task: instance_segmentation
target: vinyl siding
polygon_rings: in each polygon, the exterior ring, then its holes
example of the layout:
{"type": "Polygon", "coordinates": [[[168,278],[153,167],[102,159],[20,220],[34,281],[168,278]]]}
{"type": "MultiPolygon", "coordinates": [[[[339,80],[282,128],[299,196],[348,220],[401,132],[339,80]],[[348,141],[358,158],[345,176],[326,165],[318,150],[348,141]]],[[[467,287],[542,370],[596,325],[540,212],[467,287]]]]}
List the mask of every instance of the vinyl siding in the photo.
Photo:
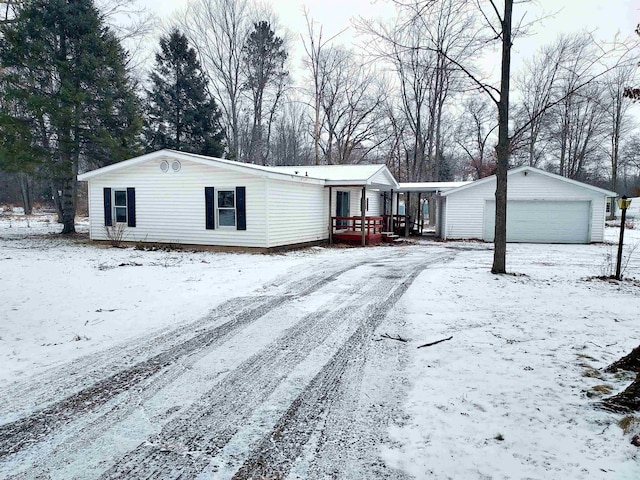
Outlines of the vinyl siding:
{"type": "MultiPolygon", "coordinates": [[[[597,192],[534,172],[530,172],[526,175],[522,172],[508,176],[508,200],[566,201],[591,201],[591,211],[590,242],[602,242],[604,237],[605,196],[597,192]]],[[[496,184],[495,179],[448,195],[444,204],[444,211],[441,236],[446,239],[483,239],[485,215],[495,215],[495,212],[485,208],[486,203],[495,199],[495,192],[496,184]]]]}
{"type": "MultiPolygon", "coordinates": [[[[362,187],[338,187],[334,186],[332,189],[332,200],[331,202],[332,216],[336,215],[337,196],[336,191],[350,191],[350,200],[349,204],[350,210],[350,216],[361,216],[361,205],[360,203],[362,187]]],[[[369,210],[365,212],[367,216],[382,216],[382,204],[381,191],[367,189],[366,196],[369,200],[369,210]]]]}
{"type": "Polygon", "coordinates": [[[268,246],[273,247],[328,239],[328,192],[323,185],[287,182],[267,179],[267,199],[268,209],[267,218],[268,228],[268,246]]]}
{"type": "Polygon", "coordinates": [[[387,174],[388,170],[384,169],[381,169],[381,170],[371,177],[370,182],[374,184],[383,185],[388,185],[392,188],[392,184],[391,184],[387,174]]]}
{"type": "Polygon", "coordinates": [[[124,240],[154,242],[230,246],[267,247],[266,204],[265,200],[266,180],[262,177],[181,160],[181,171],[175,172],[170,169],[165,173],[160,170],[160,163],[164,159],[160,158],[145,163],[94,178],[89,181],[90,237],[95,240],[107,240],[104,224],[103,188],[122,189],[132,187],[136,189],[136,228],[127,227],[124,240]],[[239,231],[231,227],[209,230],[205,229],[205,186],[217,189],[235,188],[237,186],[246,186],[246,209],[247,231],[239,231]]]}
{"type": "Polygon", "coordinates": [[[382,199],[381,192],[373,190],[367,190],[366,195],[367,200],[368,198],[368,209],[366,213],[367,216],[382,216],[382,199]]]}

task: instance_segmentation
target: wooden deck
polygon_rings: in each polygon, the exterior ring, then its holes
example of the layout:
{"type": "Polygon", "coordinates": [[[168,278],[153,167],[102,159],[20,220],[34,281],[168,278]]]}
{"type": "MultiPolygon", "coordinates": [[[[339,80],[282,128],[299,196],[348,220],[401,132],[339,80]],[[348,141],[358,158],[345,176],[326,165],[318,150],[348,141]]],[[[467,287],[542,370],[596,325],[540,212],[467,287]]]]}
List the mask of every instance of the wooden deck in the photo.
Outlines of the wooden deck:
{"type": "MultiPolygon", "coordinates": [[[[355,245],[362,245],[363,238],[362,225],[362,217],[332,217],[332,238],[334,242],[355,245]]],[[[365,230],[364,235],[365,245],[376,245],[386,241],[392,241],[397,237],[386,231],[382,215],[377,217],[367,216],[364,225],[365,230]]]]}

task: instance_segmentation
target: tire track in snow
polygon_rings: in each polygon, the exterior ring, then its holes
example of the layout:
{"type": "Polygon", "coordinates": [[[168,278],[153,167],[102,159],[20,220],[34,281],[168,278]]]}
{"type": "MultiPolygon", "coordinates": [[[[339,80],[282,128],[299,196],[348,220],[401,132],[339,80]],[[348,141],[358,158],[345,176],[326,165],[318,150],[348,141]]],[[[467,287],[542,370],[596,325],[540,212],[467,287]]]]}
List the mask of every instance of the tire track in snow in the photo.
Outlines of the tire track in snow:
{"type": "Polygon", "coordinates": [[[322,310],[308,316],[288,329],[272,344],[247,360],[223,379],[209,392],[178,417],[165,426],[160,434],[152,438],[127,455],[112,469],[100,478],[106,479],[131,478],[191,478],[197,475],[237,432],[256,408],[261,405],[299,363],[342,323],[364,314],[370,294],[370,286],[364,285],[364,291],[355,297],[352,292],[341,292],[340,299],[332,298],[330,302],[334,307],[330,310],[322,310]],[[334,306],[346,302],[345,306],[338,308],[334,306]]]}
{"type": "MultiPolygon", "coordinates": [[[[392,289],[389,295],[381,301],[375,303],[362,323],[296,399],[282,416],[272,430],[254,449],[250,456],[235,474],[233,480],[268,478],[285,478],[289,473],[295,460],[300,456],[305,446],[329,412],[332,405],[340,401],[346,395],[353,394],[361,377],[371,336],[380,325],[388,312],[421,272],[426,268],[427,264],[423,264],[415,268],[392,289]]],[[[349,426],[343,423],[339,435],[352,438],[354,432],[349,432],[349,426]]],[[[326,442],[328,434],[322,428],[319,433],[319,444],[326,442]]],[[[361,471],[353,478],[367,478],[366,474],[361,471]]],[[[330,478],[344,478],[339,474],[333,472],[330,478]]],[[[379,470],[374,478],[382,478],[379,470]]],[[[330,436],[335,436],[337,430],[332,430],[330,436]]]]}
{"type": "MultiPolygon", "coordinates": [[[[275,308],[285,303],[310,294],[336,279],[339,275],[367,261],[361,261],[342,265],[339,269],[331,271],[328,275],[324,272],[293,280],[284,285],[292,290],[285,295],[259,297],[255,302],[253,297],[248,297],[252,305],[218,327],[208,329],[146,360],[97,381],[91,385],[49,406],[20,419],[0,426],[0,460],[43,440],[58,428],[74,420],[83,414],[96,409],[117,396],[155,375],[166,371],[180,359],[206,349],[214,348],[231,335],[265,315],[275,308]]],[[[216,312],[227,313],[230,308],[238,309],[237,302],[242,299],[237,298],[226,302],[206,318],[215,317],[216,312]]]]}
{"type": "MultiPolygon", "coordinates": [[[[294,403],[289,411],[303,412],[298,405],[304,396],[319,394],[312,400],[320,405],[335,391],[339,383],[336,374],[345,371],[353,348],[362,348],[388,311],[425,266],[421,264],[408,275],[397,274],[379,277],[374,283],[363,286],[357,296],[352,292],[346,294],[347,306],[317,313],[290,328],[278,341],[248,360],[226,377],[210,392],[177,418],[165,426],[162,432],[127,455],[100,479],[137,478],[186,479],[196,477],[240,430],[258,407],[262,405],[304,358],[320,345],[342,323],[358,323],[356,330],[331,358],[312,383],[294,403]],[[322,389],[315,385],[319,377],[323,378],[322,389]]],[[[265,477],[258,472],[254,478],[281,478],[269,476],[276,470],[272,469],[265,477]]],[[[301,415],[295,420],[304,424],[310,419],[301,415]]],[[[270,443],[275,441],[270,437],[263,442],[270,443]]],[[[255,454],[251,457],[255,459],[260,457],[255,454]]]]}

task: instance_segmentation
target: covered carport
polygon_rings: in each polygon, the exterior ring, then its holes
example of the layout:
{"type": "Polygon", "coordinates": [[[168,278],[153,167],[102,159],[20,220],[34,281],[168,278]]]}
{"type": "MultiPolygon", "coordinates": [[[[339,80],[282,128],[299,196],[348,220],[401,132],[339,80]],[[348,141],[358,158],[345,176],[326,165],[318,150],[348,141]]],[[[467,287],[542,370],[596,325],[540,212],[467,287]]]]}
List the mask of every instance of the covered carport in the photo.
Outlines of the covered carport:
{"type": "Polygon", "coordinates": [[[471,181],[463,181],[455,182],[401,182],[394,198],[391,206],[396,205],[393,215],[395,230],[403,235],[408,236],[413,233],[420,235],[428,231],[435,232],[436,220],[438,213],[437,196],[444,192],[469,184],[471,181]],[[405,207],[401,215],[400,206],[405,207]]]}

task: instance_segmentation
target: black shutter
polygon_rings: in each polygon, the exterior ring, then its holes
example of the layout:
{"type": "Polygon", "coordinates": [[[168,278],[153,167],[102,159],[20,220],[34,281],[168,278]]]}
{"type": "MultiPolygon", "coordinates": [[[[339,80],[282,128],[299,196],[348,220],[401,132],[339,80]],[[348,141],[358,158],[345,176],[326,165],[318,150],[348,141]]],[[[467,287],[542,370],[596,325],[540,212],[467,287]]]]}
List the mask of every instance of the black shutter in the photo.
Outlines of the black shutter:
{"type": "Polygon", "coordinates": [[[236,203],[237,225],[237,230],[246,230],[246,198],[245,200],[246,188],[244,187],[236,187],[236,203]]]}
{"type": "Polygon", "coordinates": [[[215,229],[214,200],[214,187],[205,187],[205,209],[206,229],[215,229]]]}
{"type": "Polygon", "coordinates": [[[136,216],[135,211],[136,213],[135,196],[135,188],[127,188],[127,225],[130,227],[136,227],[136,216]]]}
{"type": "Polygon", "coordinates": [[[104,210],[104,226],[113,226],[112,215],[112,199],[111,188],[103,188],[104,210]]]}

